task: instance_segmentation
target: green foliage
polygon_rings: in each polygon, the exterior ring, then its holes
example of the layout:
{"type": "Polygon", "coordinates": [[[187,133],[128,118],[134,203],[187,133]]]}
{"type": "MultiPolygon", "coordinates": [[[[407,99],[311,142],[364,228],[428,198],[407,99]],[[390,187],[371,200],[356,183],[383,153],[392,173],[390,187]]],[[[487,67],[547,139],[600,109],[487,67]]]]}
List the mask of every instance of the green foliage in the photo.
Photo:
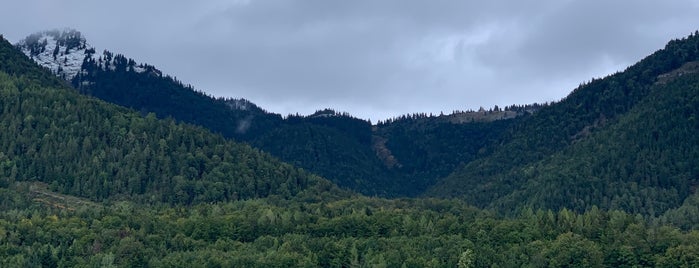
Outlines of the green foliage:
{"type": "Polygon", "coordinates": [[[467,249],[467,250],[463,252],[459,258],[457,265],[457,267],[462,268],[469,268],[473,267],[473,260],[474,256],[473,255],[473,251],[469,249],[467,249]]]}
{"type": "Polygon", "coordinates": [[[204,204],[188,207],[146,206],[129,202],[121,202],[102,207],[84,206],[72,210],[38,204],[28,199],[23,189],[0,189],[0,194],[21,201],[4,205],[0,211],[0,266],[107,267],[184,267],[188,266],[225,267],[477,267],[629,267],[638,266],[693,267],[698,257],[699,234],[668,227],[652,227],[645,224],[643,219],[618,211],[607,212],[595,210],[580,214],[567,211],[534,211],[511,218],[500,218],[455,201],[420,199],[389,200],[359,197],[328,202],[302,202],[296,199],[279,202],[263,199],[214,204],[204,204]]]}
{"type": "Polygon", "coordinates": [[[367,122],[336,113],[330,110],[324,110],[308,117],[298,116],[289,116],[283,126],[273,130],[255,139],[252,144],[274,155],[287,162],[330,178],[340,186],[355,190],[367,195],[376,195],[385,197],[408,196],[416,196],[435,183],[437,179],[447,175],[460,164],[471,161],[487,145],[493,143],[513,120],[501,120],[490,122],[453,123],[446,121],[439,117],[424,117],[419,120],[410,118],[398,119],[373,127],[367,122]]]}
{"type": "Polygon", "coordinates": [[[115,55],[109,52],[105,52],[103,57],[95,59],[91,57],[82,64],[83,72],[79,73],[72,81],[73,86],[80,92],[113,103],[140,111],[145,114],[153,113],[162,118],[170,117],[182,122],[193,124],[205,127],[216,133],[240,140],[249,140],[280,124],[282,120],[281,116],[268,113],[246,100],[218,99],[212,97],[183,84],[174,78],[162,75],[160,71],[149,65],[136,66],[134,61],[122,55],[115,55]],[[137,67],[144,71],[136,71],[137,67]],[[245,107],[236,107],[240,105],[245,107]]]}
{"type": "MultiPolygon", "coordinates": [[[[172,120],[158,121],[153,114],[143,117],[128,110],[80,95],[67,88],[51,88],[35,82],[33,72],[45,72],[40,68],[16,78],[0,72],[0,120],[2,127],[0,138],[0,152],[4,160],[2,172],[9,175],[1,180],[6,185],[14,181],[38,181],[48,183],[53,190],[98,200],[109,200],[126,198],[158,203],[187,204],[255,198],[276,195],[288,198],[316,185],[321,179],[283,163],[251,147],[234,143],[198,128],[176,123],[172,120]]],[[[25,58],[14,60],[29,61],[25,58]]]]}
{"type": "MultiPolygon", "coordinates": [[[[392,179],[421,175],[428,180],[461,161],[471,161],[462,168],[482,167],[476,174],[472,199],[477,205],[517,210],[508,217],[469,206],[461,200],[415,199],[382,199],[357,196],[338,190],[329,182],[277,160],[249,146],[237,144],[202,129],[175,123],[173,119],[160,120],[152,113],[143,115],[77,94],[7,48],[7,42],[0,43],[0,57],[13,60],[0,71],[0,249],[0,267],[456,267],[696,267],[699,263],[699,232],[695,231],[697,194],[692,192],[698,177],[697,124],[699,75],[687,72],[655,82],[657,74],[682,65],[685,60],[696,58],[696,36],[669,44],[667,49],[622,73],[579,89],[567,100],[543,109],[540,113],[508,121],[448,126],[428,120],[418,124],[398,120],[372,130],[365,122],[326,110],[309,117],[289,117],[283,131],[264,137],[283,155],[302,154],[300,166],[316,161],[315,169],[332,173],[331,156],[338,156],[351,167],[375,165],[364,148],[381,138],[402,167],[383,165],[392,179]],[[511,152],[511,158],[506,158],[503,149],[537,148],[541,150],[511,152]],[[443,141],[458,138],[448,133],[475,138],[451,144],[443,141]],[[423,133],[424,139],[408,141],[409,133],[423,133]],[[272,137],[286,137],[290,148],[272,137]],[[638,85],[622,78],[631,74],[638,85]],[[552,133],[532,132],[539,127],[552,133]],[[627,81],[626,87],[613,85],[627,81]],[[399,144],[412,144],[405,150],[399,144]],[[426,159],[413,159],[424,153],[426,159]],[[451,155],[458,158],[439,161],[451,155]],[[573,111],[579,116],[565,117],[573,111]]],[[[347,177],[363,176],[361,171],[343,171],[347,177]]],[[[358,180],[355,185],[388,185],[358,180]]],[[[384,175],[379,168],[362,171],[384,175]]],[[[462,194],[464,189],[452,188],[454,195],[462,194]]]]}
{"type": "Polygon", "coordinates": [[[56,87],[65,86],[66,83],[55,76],[48,70],[34,63],[25,55],[14,47],[6,40],[0,37],[0,71],[13,76],[24,76],[29,79],[42,86],[49,86],[56,87]]]}
{"type": "Polygon", "coordinates": [[[453,124],[437,118],[429,118],[430,123],[424,124],[402,119],[396,119],[373,130],[369,122],[327,109],[319,111],[309,116],[291,115],[283,119],[280,115],[267,112],[245,100],[217,99],[197,91],[169,76],[164,76],[152,66],[146,65],[135,66],[135,61],[105,51],[104,57],[90,58],[82,65],[83,71],[73,79],[72,84],[79,92],[145,113],[154,113],[160,118],[168,118],[205,127],[228,138],[244,141],[285,161],[326,178],[338,185],[364,194],[388,197],[419,195],[439,178],[446,176],[460,164],[471,161],[479,150],[495,139],[510,121],[487,123],[473,123],[453,124]],[[387,147],[393,151],[400,164],[399,168],[388,167],[377,155],[374,138],[385,139],[387,147]]]}
{"type": "Polygon", "coordinates": [[[603,267],[603,254],[595,243],[581,236],[569,232],[559,235],[555,240],[551,242],[550,246],[541,252],[540,255],[535,257],[535,258],[543,260],[547,263],[546,266],[551,267],[603,267]]]}
{"type": "Polygon", "coordinates": [[[669,83],[654,85],[647,98],[604,128],[535,164],[526,166],[519,172],[512,175],[520,177],[527,182],[517,191],[494,202],[499,207],[511,207],[524,203],[539,207],[557,209],[565,207],[582,211],[596,205],[604,209],[618,209],[630,212],[656,216],[678,206],[692,194],[692,187],[699,182],[699,146],[699,124],[691,119],[699,114],[699,75],[686,75],[669,83]]]}
{"type": "Polygon", "coordinates": [[[370,146],[350,137],[336,128],[299,122],[285,125],[257,138],[252,144],[290,164],[301,167],[315,173],[333,178],[333,182],[339,186],[356,190],[368,195],[376,195],[387,196],[396,195],[396,183],[386,178],[393,178],[376,157],[370,146]]]}
{"type": "Polygon", "coordinates": [[[660,218],[662,223],[666,224],[670,224],[681,228],[686,230],[695,229],[699,229],[699,192],[695,192],[694,194],[685,199],[683,204],[680,207],[666,211],[660,218]]]}
{"type": "MultiPolygon", "coordinates": [[[[87,60],[83,67],[85,71],[71,82],[81,92],[146,113],[152,112],[161,118],[171,117],[179,121],[203,126],[226,137],[244,141],[287,162],[329,179],[337,185],[365,194],[388,197],[421,195],[429,188],[428,195],[442,197],[461,197],[474,205],[512,212],[525,205],[556,210],[565,207],[581,211],[597,205],[605,209],[618,209],[656,216],[680,205],[689,194],[696,172],[692,167],[695,152],[681,150],[694,142],[692,97],[676,93],[659,94],[669,87],[693,90],[667,77],[669,73],[698,58],[696,34],[684,39],[671,41],[666,47],[620,73],[585,83],[563,100],[548,106],[536,106],[534,115],[489,122],[460,122],[458,114],[436,117],[421,115],[406,116],[372,127],[368,122],[327,109],[308,116],[281,116],[267,112],[248,102],[212,98],[191,88],[147,65],[136,66],[133,60],[106,52],[104,58],[87,60]],[[642,144],[647,134],[660,139],[653,145],[642,144]],[[671,103],[670,98],[691,98],[683,103],[671,103]],[[679,142],[670,142],[683,134],[690,138],[679,142]],[[660,135],[666,131],[675,136],[660,135]],[[648,115],[653,110],[662,112],[648,115]],[[679,124],[667,124],[679,120],[679,124]]],[[[462,118],[492,120],[508,117],[508,113],[530,112],[527,107],[509,107],[502,111],[498,108],[479,117],[474,114],[462,118]]]]}
{"type": "Polygon", "coordinates": [[[379,125],[374,133],[378,139],[385,139],[385,146],[397,163],[389,169],[398,175],[395,180],[400,182],[406,188],[400,191],[414,196],[421,194],[429,187],[435,184],[438,179],[446,176],[462,164],[470,162],[477,158],[479,154],[493,146],[500,136],[515,120],[511,119],[482,122],[456,123],[446,122],[440,117],[426,117],[417,119],[407,118],[395,120],[390,123],[379,125]]]}
{"type": "Polygon", "coordinates": [[[681,205],[699,181],[699,147],[699,125],[696,120],[698,103],[697,72],[690,68],[699,58],[699,35],[692,35],[687,38],[670,42],[666,47],[620,73],[582,85],[562,101],[543,108],[531,116],[518,119],[501,138],[502,143],[457,170],[429,191],[429,195],[462,197],[468,202],[477,206],[493,208],[508,213],[529,207],[559,210],[564,207],[583,212],[595,205],[605,209],[621,209],[629,212],[656,216],[681,205]]]}

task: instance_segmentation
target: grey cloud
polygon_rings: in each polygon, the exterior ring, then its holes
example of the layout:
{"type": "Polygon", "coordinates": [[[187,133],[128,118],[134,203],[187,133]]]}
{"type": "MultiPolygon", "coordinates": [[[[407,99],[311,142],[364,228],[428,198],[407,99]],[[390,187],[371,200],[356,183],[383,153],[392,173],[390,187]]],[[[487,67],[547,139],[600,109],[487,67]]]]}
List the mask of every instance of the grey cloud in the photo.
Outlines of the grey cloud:
{"type": "Polygon", "coordinates": [[[684,36],[699,28],[699,5],[697,0],[669,1],[584,1],[580,0],[508,1],[414,1],[396,0],[374,1],[281,0],[143,1],[128,0],[119,2],[27,0],[9,4],[16,11],[0,18],[1,31],[14,41],[34,31],[66,26],[81,30],[96,47],[109,49],[152,64],[201,90],[218,96],[245,97],[269,110],[282,113],[309,113],[317,109],[332,107],[366,118],[378,119],[410,112],[447,112],[457,109],[476,109],[480,106],[504,105],[556,100],[563,97],[581,82],[619,70],[660,48],[670,39],[684,36]]]}

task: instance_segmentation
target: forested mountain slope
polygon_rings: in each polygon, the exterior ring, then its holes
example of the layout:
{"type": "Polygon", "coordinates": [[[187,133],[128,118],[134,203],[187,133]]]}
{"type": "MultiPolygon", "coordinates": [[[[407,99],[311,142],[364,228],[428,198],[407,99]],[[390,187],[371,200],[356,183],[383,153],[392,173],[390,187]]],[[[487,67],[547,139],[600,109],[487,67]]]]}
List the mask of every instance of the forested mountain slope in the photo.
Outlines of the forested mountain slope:
{"type": "Polygon", "coordinates": [[[228,141],[203,129],[176,123],[171,120],[157,120],[154,115],[142,116],[127,109],[79,94],[69,87],[62,84],[46,70],[37,67],[3,38],[0,42],[0,107],[0,126],[0,158],[3,162],[2,185],[11,185],[16,181],[40,181],[50,185],[50,189],[96,200],[133,199],[142,201],[186,204],[244,199],[275,195],[291,197],[307,189],[321,187],[313,191],[322,191],[334,188],[329,182],[277,160],[248,146],[228,141]]]}
{"type": "MultiPolygon", "coordinates": [[[[379,124],[375,127],[374,136],[374,144],[376,153],[390,170],[404,174],[406,186],[413,188],[412,194],[420,194],[435,183],[438,179],[447,176],[460,165],[471,161],[486,151],[497,142],[502,133],[516,120],[512,118],[482,121],[464,122],[453,123],[448,116],[426,117],[416,116],[412,117],[406,117],[379,124]]],[[[523,111],[511,111],[512,116],[523,115],[523,111]]],[[[485,111],[481,114],[500,114],[500,112],[490,111],[485,111]]],[[[479,112],[453,113],[454,114],[478,114],[479,112]]]]}
{"type": "Polygon", "coordinates": [[[1,34],[0,37],[0,52],[2,56],[0,58],[0,71],[13,76],[22,76],[42,86],[63,87],[67,86],[66,82],[58,78],[48,70],[32,61],[27,60],[26,56],[19,51],[13,46],[7,46],[7,42],[1,34]]]}
{"type": "MultiPolygon", "coordinates": [[[[660,224],[678,219],[670,214],[687,212],[696,199],[660,218],[646,218],[620,211],[601,210],[594,206],[583,214],[564,209],[558,211],[525,209],[508,219],[489,211],[477,209],[460,200],[424,199],[383,199],[362,197],[338,190],[327,181],[282,163],[247,146],[228,141],[203,129],[159,119],[78,94],[14,49],[5,40],[0,40],[0,202],[0,267],[466,267],[697,267],[699,263],[699,232],[660,224]]],[[[690,81],[665,75],[663,88],[690,81]]],[[[433,141],[415,142],[417,149],[433,141]]],[[[306,119],[329,125],[319,117],[306,119]]],[[[669,112],[687,111],[685,106],[669,112]]],[[[412,131],[428,130],[433,127],[422,127],[412,131]]],[[[691,221],[682,228],[692,229],[691,221]]]]}
{"type": "MultiPolygon", "coordinates": [[[[421,118],[419,124],[412,116],[402,117],[389,124],[383,124],[373,129],[370,122],[328,109],[306,116],[290,115],[286,118],[266,111],[246,100],[214,98],[180,82],[148,64],[138,64],[135,60],[107,51],[100,52],[89,46],[83,36],[75,30],[49,31],[30,35],[16,45],[37,62],[50,68],[59,76],[69,80],[79,92],[146,113],[152,112],[159,118],[171,117],[176,120],[205,127],[228,138],[246,142],[287,162],[322,176],[341,186],[364,194],[390,197],[419,195],[439,178],[446,176],[458,165],[474,158],[478,151],[499,136],[503,127],[512,122],[512,118],[523,113],[510,110],[499,117],[495,112],[485,117],[504,120],[496,123],[464,121],[472,113],[458,113],[446,120],[448,116],[421,118]],[[381,152],[391,152],[400,165],[387,164],[381,152]],[[80,68],[75,71],[76,59],[83,58],[80,68]]],[[[474,112],[479,118],[484,115],[474,112]]]]}
{"type": "Polygon", "coordinates": [[[564,99],[513,125],[495,151],[459,169],[430,190],[432,196],[461,197],[471,204],[510,211],[529,206],[554,209],[565,207],[583,210],[595,205],[654,215],[681,204],[699,180],[697,153],[699,147],[696,117],[698,88],[695,71],[688,71],[699,58],[699,34],[695,33],[684,39],[672,41],[665,47],[624,71],[602,79],[596,79],[581,86],[564,99]]]}

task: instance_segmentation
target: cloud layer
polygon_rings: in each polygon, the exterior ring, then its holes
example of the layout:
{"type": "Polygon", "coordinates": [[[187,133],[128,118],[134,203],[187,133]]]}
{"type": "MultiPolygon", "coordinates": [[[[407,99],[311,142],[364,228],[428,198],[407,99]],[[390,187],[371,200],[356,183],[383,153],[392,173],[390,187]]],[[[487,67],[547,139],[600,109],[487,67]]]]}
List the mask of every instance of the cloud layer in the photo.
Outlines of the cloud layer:
{"type": "Polygon", "coordinates": [[[80,30],[95,47],[108,49],[154,65],[203,91],[218,96],[247,98],[269,110],[281,113],[309,113],[315,110],[330,107],[375,120],[412,112],[446,112],[492,106],[550,101],[562,98],[581,82],[623,69],[663,46],[670,39],[683,37],[699,28],[699,0],[670,1],[630,0],[616,1],[544,0],[533,3],[518,1],[427,1],[383,0],[329,1],[325,0],[153,1],[128,0],[111,2],[79,0],[26,0],[7,4],[14,11],[0,17],[0,31],[13,42],[32,32],[51,28],[70,27],[80,30]]]}

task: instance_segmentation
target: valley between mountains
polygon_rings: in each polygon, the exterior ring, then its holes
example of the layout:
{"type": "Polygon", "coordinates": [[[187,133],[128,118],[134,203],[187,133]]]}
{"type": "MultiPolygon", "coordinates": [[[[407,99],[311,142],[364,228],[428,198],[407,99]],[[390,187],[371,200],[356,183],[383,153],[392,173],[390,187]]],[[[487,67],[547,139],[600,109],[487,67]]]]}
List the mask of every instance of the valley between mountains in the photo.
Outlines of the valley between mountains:
{"type": "Polygon", "coordinates": [[[699,267],[699,47],[699,32],[674,41],[621,72],[584,82],[560,101],[438,114],[410,114],[374,123],[325,107],[310,115],[283,115],[272,113],[244,98],[217,98],[175,79],[156,67],[94,46],[77,30],[51,30],[30,35],[14,44],[2,38],[0,49],[0,267],[344,267],[699,267]]]}

